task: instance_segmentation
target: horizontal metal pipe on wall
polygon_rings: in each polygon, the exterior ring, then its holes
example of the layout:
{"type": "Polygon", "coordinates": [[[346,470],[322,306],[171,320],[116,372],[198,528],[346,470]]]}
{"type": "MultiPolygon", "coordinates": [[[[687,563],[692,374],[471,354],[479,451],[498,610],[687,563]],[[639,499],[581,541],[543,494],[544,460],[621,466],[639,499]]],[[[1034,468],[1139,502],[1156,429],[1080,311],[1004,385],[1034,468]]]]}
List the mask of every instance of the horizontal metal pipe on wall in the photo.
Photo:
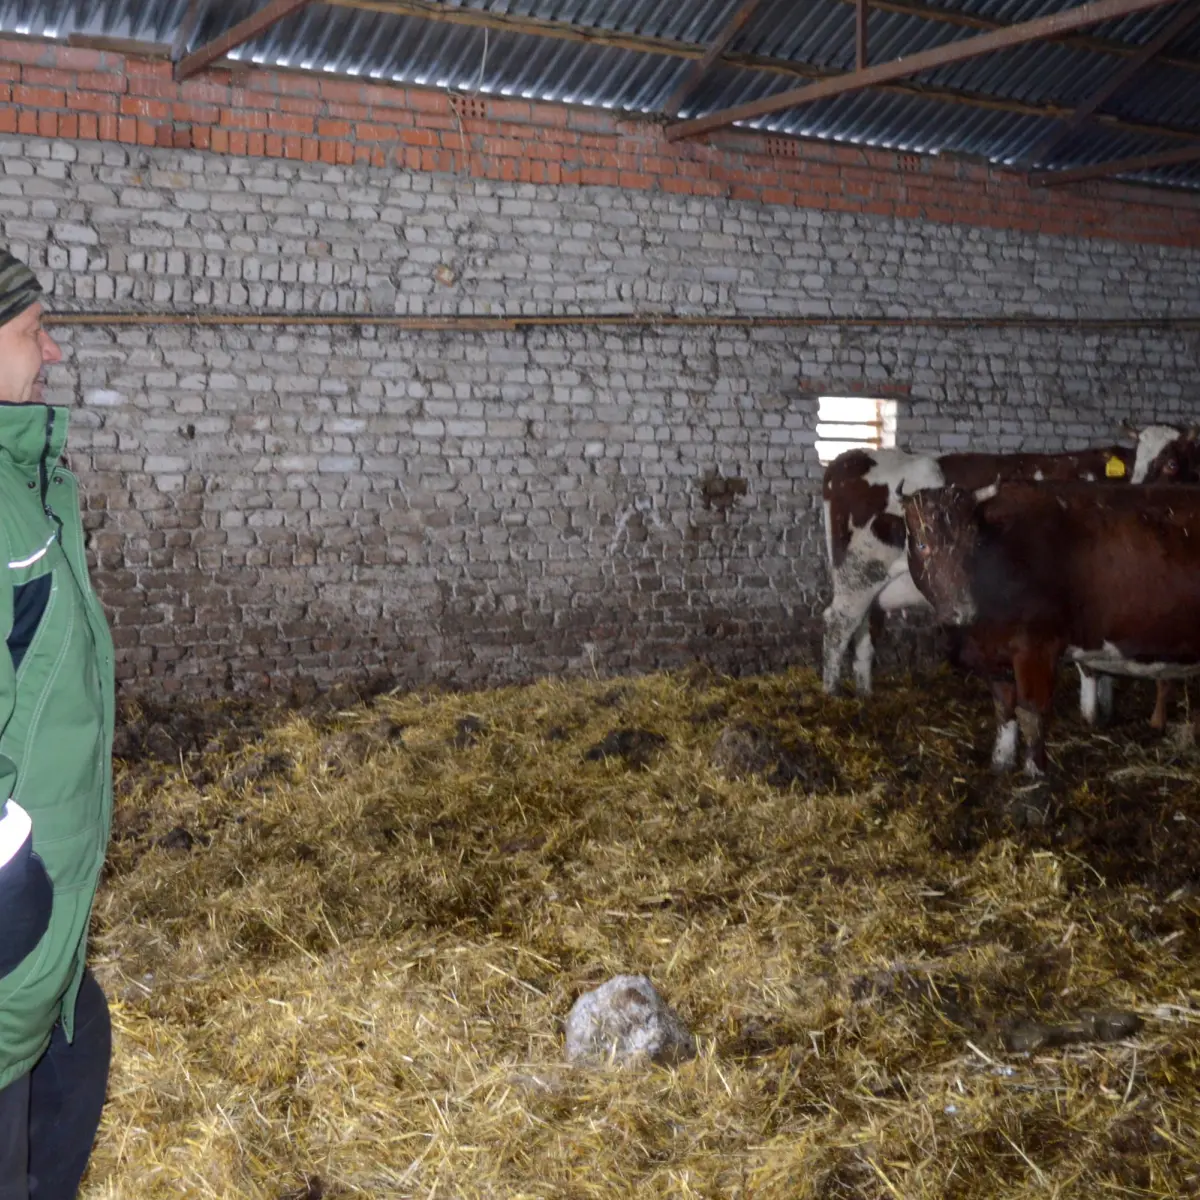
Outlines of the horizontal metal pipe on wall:
{"type": "Polygon", "coordinates": [[[496,316],[457,315],[447,316],[412,316],[357,314],[275,314],[75,313],[57,312],[43,318],[48,325],[97,326],[379,326],[419,332],[503,332],[542,328],[636,328],[640,327],[733,328],[833,328],[1060,329],[1087,332],[1123,330],[1200,331],[1200,316],[1129,318],[1056,318],[1031,315],[962,317],[938,316],[905,317],[753,316],[719,315],[708,316],[627,314],[496,316]]]}

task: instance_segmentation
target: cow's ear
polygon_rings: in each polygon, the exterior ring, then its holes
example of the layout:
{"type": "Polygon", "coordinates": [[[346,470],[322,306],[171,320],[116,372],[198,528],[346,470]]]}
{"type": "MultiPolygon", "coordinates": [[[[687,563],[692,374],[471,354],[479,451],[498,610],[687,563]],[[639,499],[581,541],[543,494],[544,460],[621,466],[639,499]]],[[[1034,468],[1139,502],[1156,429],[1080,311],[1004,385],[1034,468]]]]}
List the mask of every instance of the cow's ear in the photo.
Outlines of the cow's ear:
{"type": "Polygon", "coordinates": [[[1139,440],[1140,436],[1140,429],[1132,424],[1132,422],[1127,419],[1121,422],[1121,431],[1135,442],[1139,440]]]}

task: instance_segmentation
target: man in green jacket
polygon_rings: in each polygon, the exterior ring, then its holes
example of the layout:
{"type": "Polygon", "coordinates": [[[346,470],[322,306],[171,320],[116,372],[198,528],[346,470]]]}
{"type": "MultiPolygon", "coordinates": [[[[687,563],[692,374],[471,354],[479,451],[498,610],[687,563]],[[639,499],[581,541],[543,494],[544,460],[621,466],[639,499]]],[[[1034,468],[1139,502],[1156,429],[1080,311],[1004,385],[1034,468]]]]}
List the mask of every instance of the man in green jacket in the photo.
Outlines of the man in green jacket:
{"type": "Polygon", "coordinates": [[[103,610],[89,582],[76,479],[59,464],[67,434],[68,410],[43,403],[43,370],[62,356],[42,325],[41,288],[31,270],[10,254],[0,249],[0,573],[0,633],[8,644],[0,649],[0,1200],[70,1200],[76,1195],[91,1152],[107,1088],[111,1041],[107,1000],[85,964],[89,918],[108,841],[112,808],[113,646],[103,610]]]}

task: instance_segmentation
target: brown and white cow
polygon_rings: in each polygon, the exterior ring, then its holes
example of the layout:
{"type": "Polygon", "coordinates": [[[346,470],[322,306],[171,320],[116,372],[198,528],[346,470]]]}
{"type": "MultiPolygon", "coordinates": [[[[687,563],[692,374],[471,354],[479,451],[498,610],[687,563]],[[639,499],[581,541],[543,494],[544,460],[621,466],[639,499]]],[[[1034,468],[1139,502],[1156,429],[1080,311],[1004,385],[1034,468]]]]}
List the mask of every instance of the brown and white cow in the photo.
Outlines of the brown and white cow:
{"type": "MultiPolygon", "coordinates": [[[[1136,450],[1120,446],[1098,447],[1062,454],[950,454],[937,457],[891,449],[846,451],[826,467],[823,483],[824,520],[833,596],[824,614],[823,682],[826,693],[837,691],[846,654],[853,643],[855,689],[868,694],[872,685],[873,639],[885,612],[926,605],[907,568],[901,497],[923,489],[951,484],[978,492],[1005,480],[1053,481],[1090,480],[1142,483],[1162,480],[1200,482],[1200,447],[1190,432],[1158,424],[1130,433],[1137,441],[1136,450]]],[[[1098,710],[1111,709],[1111,685],[1083,669],[1081,673],[1081,707],[1086,720],[1095,721],[1098,710]]]]}
{"type": "Polygon", "coordinates": [[[1007,769],[1015,760],[1019,735],[1024,737],[1028,775],[1045,771],[1045,739],[1057,671],[1064,659],[1105,675],[1161,680],[1182,679],[1200,674],[1200,487],[1168,485],[1108,489],[1095,484],[1004,482],[985,500],[957,486],[925,490],[904,499],[908,565],[914,582],[943,624],[963,627],[963,656],[992,679],[997,719],[993,766],[1007,769]]]}

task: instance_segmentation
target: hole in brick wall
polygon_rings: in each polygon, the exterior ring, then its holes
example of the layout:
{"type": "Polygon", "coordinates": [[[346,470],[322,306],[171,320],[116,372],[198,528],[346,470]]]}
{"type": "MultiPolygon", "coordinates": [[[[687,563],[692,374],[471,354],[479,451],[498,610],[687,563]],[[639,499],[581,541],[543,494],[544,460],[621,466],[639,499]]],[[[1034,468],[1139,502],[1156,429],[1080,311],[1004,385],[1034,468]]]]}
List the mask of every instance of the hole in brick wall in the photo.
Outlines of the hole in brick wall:
{"type": "Polygon", "coordinates": [[[921,159],[919,155],[911,154],[901,154],[898,158],[898,168],[900,171],[911,172],[919,171],[921,167],[921,159]]]}
{"type": "Polygon", "coordinates": [[[824,466],[845,451],[856,449],[877,449],[895,446],[897,415],[897,401],[873,397],[823,395],[818,398],[818,416],[816,448],[819,460],[824,466]]]}
{"type": "Polygon", "coordinates": [[[485,99],[475,97],[457,96],[452,96],[450,102],[452,109],[458,114],[461,119],[484,120],[488,119],[488,105],[485,99]]]}
{"type": "Polygon", "coordinates": [[[797,139],[782,137],[767,137],[766,142],[766,149],[768,154],[774,156],[795,158],[800,156],[801,150],[801,142],[797,139]]]}

